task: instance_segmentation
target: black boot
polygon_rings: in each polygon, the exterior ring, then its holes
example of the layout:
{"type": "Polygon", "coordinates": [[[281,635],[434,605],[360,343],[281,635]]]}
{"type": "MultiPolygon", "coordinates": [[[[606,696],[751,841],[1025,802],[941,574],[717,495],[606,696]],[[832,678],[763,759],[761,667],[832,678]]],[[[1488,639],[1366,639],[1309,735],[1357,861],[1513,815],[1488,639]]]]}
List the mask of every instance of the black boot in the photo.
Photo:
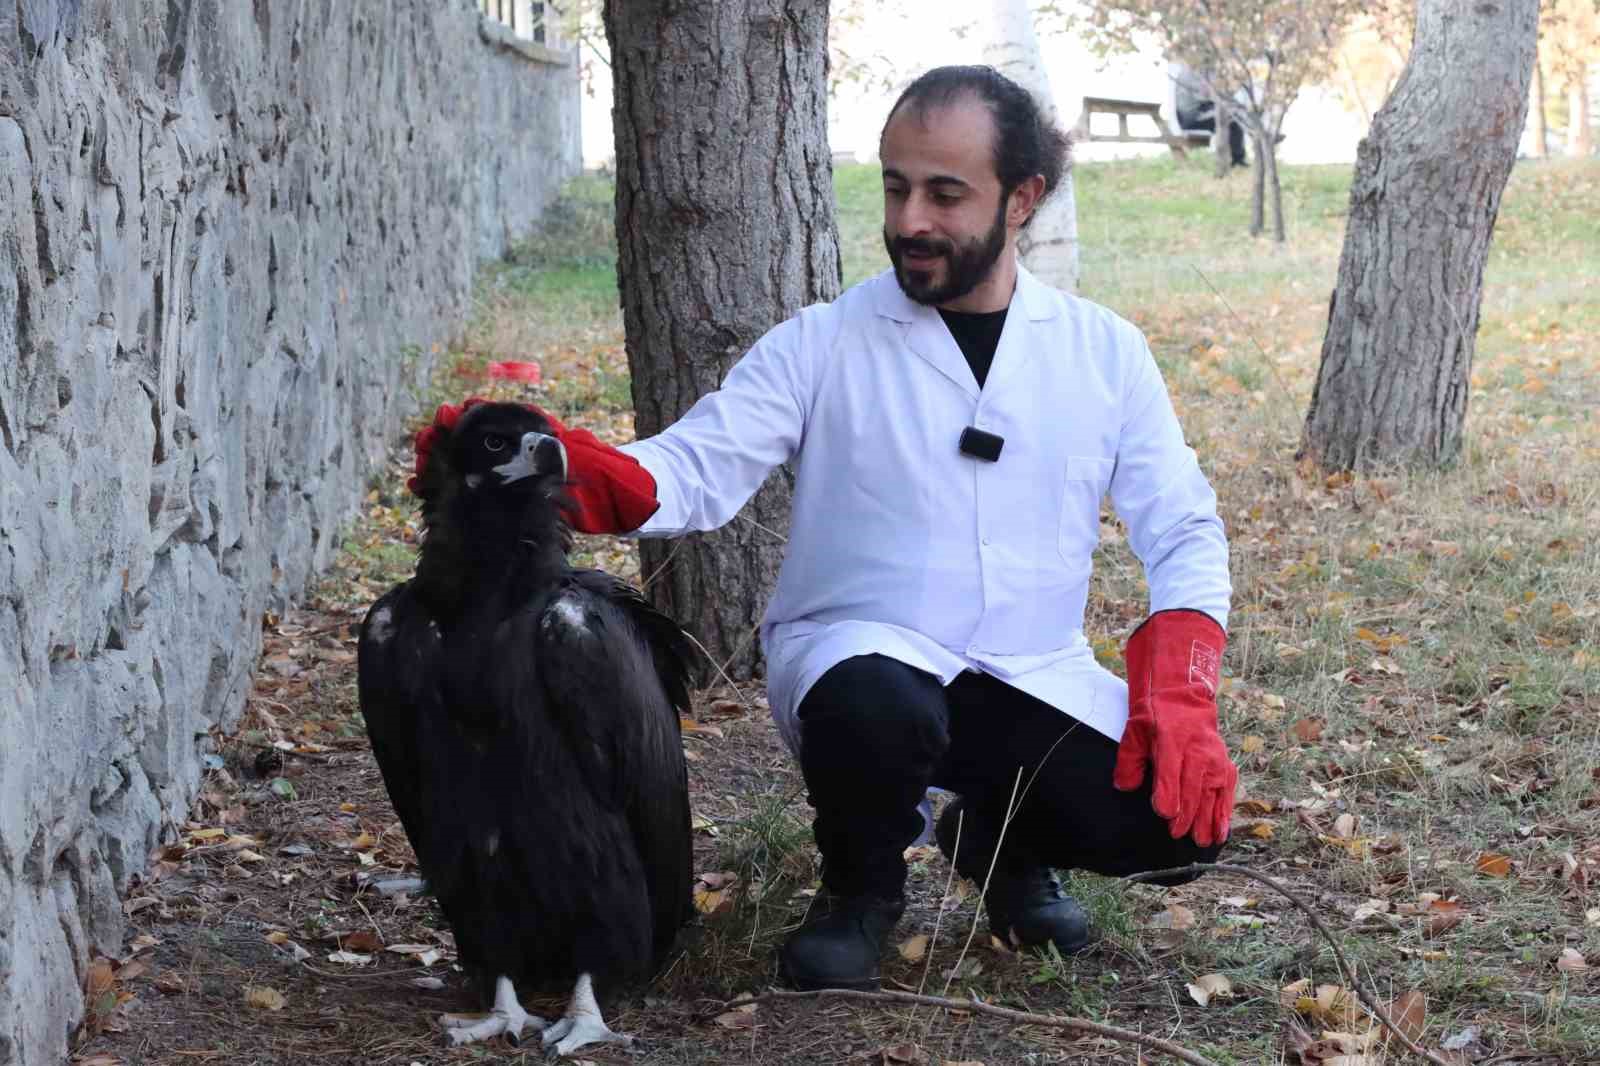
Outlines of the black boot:
{"type": "Polygon", "coordinates": [[[998,837],[998,826],[987,825],[982,818],[970,812],[962,819],[963,801],[958,799],[945,809],[936,827],[935,838],[948,860],[952,857],[958,873],[982,887],[987,876],[989,884],[984,898],[991,933],[1015,947],[1043,947],[1052,943],[1063,956],[1083,951],[1089,942],[1088,918],[1078,903],[1061,891],[1058,880],[1045,865],[1014,860],[1003,854],[990,873],[989,865],[998,837]],[[957,850],[957,820],[962,820],[959,854],[957,850]]]}
{"type": "Polygon", "coordinates": [[[779,978],[797,990],[807,991],[824,988],[836,988],[872,991],[879,988],[881,959],[887,940],[904,912],[904,897],[890,898],[871,895],[840,896],[824,893],[816,898],[810,918],[790,936],[779,952],[779,978]]]}

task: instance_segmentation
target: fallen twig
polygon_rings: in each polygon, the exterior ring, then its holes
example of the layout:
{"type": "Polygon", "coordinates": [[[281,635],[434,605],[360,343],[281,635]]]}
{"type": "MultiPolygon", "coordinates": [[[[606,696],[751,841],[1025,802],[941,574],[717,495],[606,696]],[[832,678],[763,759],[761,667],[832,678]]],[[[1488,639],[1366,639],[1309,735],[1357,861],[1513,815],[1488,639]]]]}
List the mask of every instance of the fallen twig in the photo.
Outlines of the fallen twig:
{"type": "Polygon", "coordinates": [[[1360,983],[1355,970],[1343,953],[1332,933],[1310,905],[1269,876],[1244,866],[1214,863],[1196,863],[1185,866],[1130,875],[1123,879],[1138,882],[1161,878],[1212,872],[1230,873],[1246,877],[1267,885],[1286,898],[1306,915],[1313,926],[1329,944],[1342,974],[1360,1000],[1373,1014],[1411,1053],[1439,1066],[1451,1066],[1447,1060],[1423,1048],[1407,1036],[1389,1016],[1388,1012],[1360,983]]]}
{"type": "Polygon", "coordinates": [[[1161,1038],[1127,1029],[1074,1017],[1035,1014],[975,1001],[896,991],[862,991],[839,989],[825,989],[814,991],[773,990],[756,997],[728,1002],[721,1005],[718,1012],[768,1001],[836,997],[857,1001],[928,1006],[992,1015],[1015,1023],[1038,1025],[1049,1028],[1076,1030],[1125,1043],[1137,1044],[1194,1066],[1218,1066],[1214,1061],[1161,1038]]]}

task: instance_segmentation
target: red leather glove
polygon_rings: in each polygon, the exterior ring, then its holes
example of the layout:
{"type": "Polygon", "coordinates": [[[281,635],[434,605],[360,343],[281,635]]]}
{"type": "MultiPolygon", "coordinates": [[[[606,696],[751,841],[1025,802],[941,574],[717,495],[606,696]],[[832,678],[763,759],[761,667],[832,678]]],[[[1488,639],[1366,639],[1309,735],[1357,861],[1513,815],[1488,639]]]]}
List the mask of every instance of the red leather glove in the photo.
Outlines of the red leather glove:
{"type": "Polygon", "coordinates": [[[1129,718],[1117,755],[1112,784],[1125,792],[1141,787],[1153,763],[1152,808],[1169,823],[1173,839],[1192,834],[1200,847],[1219,844],[1227,838],[1238,775],[1219,732],[1216,696],[1221,660],[1226,641],[1224,630],[1209,616],[1195,609],[1157,611],[1132,634],[1125,649],[1129,688],[1129,718]]]}
{"type": "Polygon", "coordinates": [[[633,458],[599,440],[589,430],[568,428],[547,412],[534,408],[551,425],[566,451],[568,480],[567,493],[573,504],[568,516],[573,528],[581,532],[614,534],[636,530],[659,508],[655,481],[648,471],[633,458]]]}

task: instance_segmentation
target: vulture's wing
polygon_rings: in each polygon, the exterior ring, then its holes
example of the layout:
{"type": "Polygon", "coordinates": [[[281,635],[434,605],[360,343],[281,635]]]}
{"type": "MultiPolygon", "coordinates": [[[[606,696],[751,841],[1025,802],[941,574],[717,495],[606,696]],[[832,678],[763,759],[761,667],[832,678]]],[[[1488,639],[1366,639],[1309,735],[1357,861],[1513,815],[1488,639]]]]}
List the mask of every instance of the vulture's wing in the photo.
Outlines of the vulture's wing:
{"type": "Polygon", "coordinates": [[[439,713],[437,693],[428,681],[439,635],[407,585],[401,584],[375,602],[362,622],[358,646],[358,697],[368,736],[388,793],[424,872],[428,865],[422,853],[424,838],[424,786],[419,727],[423,713],[439,713]]]}
{"type": "Polygon", "coordinates": [[[600,572],[577,572],[543,609],[539,622],[540,670],[549,695],[552,716],[560,718],[583,758],[594,789],[624,814],[644,867],[652,912],[655,962],[662,961],[689,911],[693,876],[691,828],[687,776],[677,712],[688,705],[688,665],[678,648],[686,643],[677,627],[647,606],[626,584],[600,572]]]}

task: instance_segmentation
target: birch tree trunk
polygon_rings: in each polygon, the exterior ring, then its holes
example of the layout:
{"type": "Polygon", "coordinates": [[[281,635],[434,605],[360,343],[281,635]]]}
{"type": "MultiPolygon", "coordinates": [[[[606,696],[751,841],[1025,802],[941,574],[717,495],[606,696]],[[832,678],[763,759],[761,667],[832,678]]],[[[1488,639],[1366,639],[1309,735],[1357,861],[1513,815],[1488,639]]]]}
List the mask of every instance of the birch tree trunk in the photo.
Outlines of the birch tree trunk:
{"type": "MultiPolygon", "coordinates": [[[[1030,271],[1046,283],[1069,292],[1076,292],[1080,276],[1079,244],[1071,169],[1064,172],[1061,185],[1039,208],[1019,239],[1019,256],[1030,271]]],[[[1040,56],[1032,12],[1028,0],[991,0],[994,34],[985,50],[988,63],[1035,95],[1048,119],[1059,124],[1059,116],[1045,67],[1040,56]]]]}
{"type": "MultiPolygon", "coordinates": [[[[827,0],[605,0],[604,19],[614,74],[619,281],[639,438],[656,433],[678,419],[701,395],[718,387],[727,371],[767,330],[812,302],[830,300],[839,293],[840,265],[826,119],[827,0]]],[[[692,631],[735,678],[748,679],[761,668],[755,630],[774,585],[787,531],[792,473],[780,467],[731,523],[711,534],[641,542],[641,561],[650,600],[692,631]]]]}
{"type": "Polygon", "coordinates": [[[1317,381],[1304,428],[1302,451],[1326,469],[1368,469],[1400,464],[1432,468],[1450,463],[1460,453],[1481,299],[1483,272],[1500,203],[1526,122],[1538,20],[1538,0],[1420,0],[1413,48],[1405,69],[1358,151],[1345,239],[1317,381]]]}

